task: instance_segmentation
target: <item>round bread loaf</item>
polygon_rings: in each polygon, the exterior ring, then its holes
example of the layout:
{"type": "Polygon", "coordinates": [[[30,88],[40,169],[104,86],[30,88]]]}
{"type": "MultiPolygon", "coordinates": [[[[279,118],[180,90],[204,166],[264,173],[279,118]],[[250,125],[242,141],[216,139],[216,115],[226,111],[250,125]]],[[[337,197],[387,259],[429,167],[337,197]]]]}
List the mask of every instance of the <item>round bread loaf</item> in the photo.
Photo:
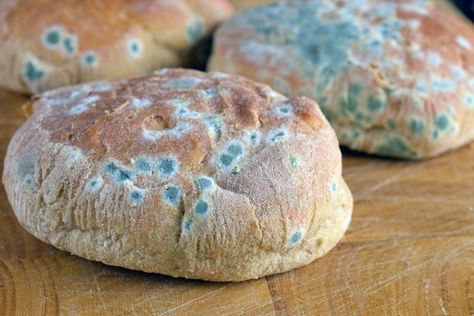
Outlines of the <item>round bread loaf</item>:
{"type": "Polygon", "coordinates": [[[352,197],[341,175],[341,156],[336,136],[315,102],[303,97],[289,100],[268,87],[237,76],[177,69],[164,71],[115,83],[98,82],[54,90],[35,97],[32,115],[12,138],[5,161],[3,180],[10,203],[21,224],[30,232],[42,240],[79,256],[113,265],[174,276],[219,281],[239,281],[285,271],[304,265],[328,252],[342,237],[349,225],[352,211],[352,197]]]}
{"type": "Polygon", "coordinates": [[[209,69],[239,74],[267,84],[287,95],[305,95],[316,100],[337,133],[340,143],[353,149],[386,156],[416,159],[434,156],[467,143],[474,138],[474,27],[452,12],[438,7],[429,1],[419,0],[382,1],[368,0],[353,1],[345,0],[331,0],[309,1],[299,0],[280,2],[241,13],[222,25],[216,33],[213,53],[209,65],[209,69]]]}
{"type": "Polygon", "coordinates": [[[197,41],[208,33],[218,22],[232,14],[232,6],[225,0],[104,0],[100,1],[56,0],[5,0],[0,2],[0,87],[20,92],[35,93],[66,85],[92,80],[103,79],[116,80],[132,75],[150,72],[160,67],[173,67],[187,65],[190,61],[189,50],[197,41]]]}

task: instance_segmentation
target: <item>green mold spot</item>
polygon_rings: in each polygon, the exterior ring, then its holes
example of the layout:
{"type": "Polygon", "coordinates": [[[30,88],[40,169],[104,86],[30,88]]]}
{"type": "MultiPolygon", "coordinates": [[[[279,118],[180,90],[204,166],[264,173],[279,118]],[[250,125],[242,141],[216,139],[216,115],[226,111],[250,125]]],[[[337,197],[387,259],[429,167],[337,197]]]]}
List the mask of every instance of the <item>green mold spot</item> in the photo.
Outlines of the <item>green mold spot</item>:
{"type": "Polygon", "coordinates": [[[28,188],[32,188],[33,187],[33,183],[34,181],[32,175],[29,175],[25,176],[25,177],[23,181],[23,185],[28,188]]]}
{"type": "Polygon", "coordinates": [[[384,102],[378,98],[374,96],[369,96],[367,102],[368,107],[369,111],[374,112],[379,111],[383,108],[384,104],[384,102]]]}
{"type": "Polygon", "coordinates": [[[206,125],[208,126],[208,128],[212,130],[212,131],[215,135],[217,139],[220,139],[222,135],[222,119],[220,116],[216,115],[205,115],[204,117],[206,125]]]}
{"type": "Polygon", "coordinates": [[[321,96],[321,97],[317,99],[318,103],[319,104],[321,108],[327,108],[327,97],[323,96],[321,96]]]}
{"type": "Polygon", "coordinates": [[[135,162],[135,167],[139,174],[140,173],[147,174],[147,173],[151,173],[152,169],[152,164],[150,160],[144,157],[139,157],[135,162]]]}
{"type": "Polygon", "coordinates": [[[196,204],[195,209],[196,214],[203,216],[207,215],[207,214],[209,210],[209,206],[207,201],[203,200],[199,200],[196,204]]]}
{"type": "Polygon", "coordinates": [[[75,51],[75,45],[74,40],[70,37],[66,37],[63,42],[63,44],[65,51],[69,54],[73,54],[75,51]]]}
{"type": "Polygon", "coordinates": [[[33,174],[35,170],[34,164],[30,161],[26,160],[24,160],[19,163],[17,171],[20,177],[25,177],[25,176],[33,174]]]}
{"type": "Polygon", "coordinates": [[[134,58],[137,58],[141,56],[142,50],[142,46],[141,42],[137,39],[130,39],[128,42],[128,51],[130,55],[134,58]]]}
{"type": "Polygon", "coordinates": [[[94,65],[96,63],[97,59],[97,57],[95,53],[90,51],[85,53],[84,52],[83,58],[83,62],[87,65],[94,65]]]}
{"type": "Polygon", "coordinates": [[[199,82],[199,79],[193,78],[176,78],[171,81],[172,85],[177,89],[189,89],[199,82]]]}
{"type": "Polygon", "coordinates": [[[349,114],[353,114],[357,112],[358,102],[358,96],[361,90],[361,89],[360,85],[355,84],[351,84],[349,87],[347,100],[343,98],[340,99],[339,103],[340,111],[343,115],[348,116],[349,114]]]}
{"type": "Polygon", "coordinates": [[[392,94],[393,92],[397,90],[397,88],[392,86],[386,86],[384,87],[383,88],[384,92],[388,95],[392,94]]]}
{"type": "Polygon", "coordinates": [[[303,235],[303,234],[300,230],[293,232],[289,239],[289,243],[293,245],[297,243],[302,239],[303,235]]]}
{"type": "Polygon", "coordinates": [[[397,125],[395,121],[392,119],[388,119],[387,122],[388,128],[392,130],[396,129],[397,125]]]}
{"type": "Polygon", "coordinates": [[[179,202],[181,198],[181,191],[179,187],[175,186],[171,186],[167,188],[166,188],[164,192],[163,193],[164,198],[167,203],[173,206],[177,205],[179,202]]]}
{"type": "Polygon", "coordinates": [[[349,93],[354,95],[358,95],[361,91],[362,89],[360,85],[358,84],[350,84],[349,89],[349,93]]]}
{"type": "Polygon", "coordinates": [[[132,172],[128,170],[121,170],[118,172],[117,179],[119,182],[132,181],[133,177],[132,172]]]}
{"type": "Polygon", "coordinates": [[[201,191],[209,191],[213,186],[213,180],[212,180],[208,177],[202,177],[198,179],[195,182],[201,191]]]}
{"type": "Polygon", "coordinates": [[[337,189],[337,183],[334,181],[332,181],[331,184],[331,191],[334,193],[336,193],[337,189]]]}
{"type": "Polygon", "coordinates": [[[234,157],[236,157],[240,156],[243,152],[242,146],[240,144],[236,143],[231,143],[227,148],[227,153],[234,157]]]}
{"type": "Polygon", "coordinates": [[[411,120],[409,124],[409,127],[412,133],[417,135],[421,133],[423,131],[424,127],[424,126],[423,122],[419,119],[414,118],[414,119],[411,120]]]}
{"type": "Polygon", "coordinates": [[[376,149],[376,153],[385,156],[397,157],[406,158],[413,158],[417,156],[415,152],[411,151],[404,140],[400,138],[396,137],[394,138],[390,138],[386,139],[386,144],[381,146],[376,149]]]}
{"type": "Polygon", "coordinates": [[[59,31],[55,30],[51,30],[46,34],[45,39],[47,43],[47,44],[52,45],[56,45],[59,43],[60,39],[60,35],[59,31]]]}
{"type": "Polygon", "coordinates": [[[327,119],[329,122],[333,122],[335,121],[337,116],[336,115],[334,112],[328,109],[327,109],[325,110],[324,111],[325,115],[327,119]]]}
{"type": "Polygon", "coordinates": [[[352,139],[354,140],[358,139],[361,135],[361,132],[359,131],[355,131],[352,135],[352,139]]]}
{"type": "Polygon", "coordinates": [[[350,138],[351,138],[347,132],[343,132],[341,135],[340,140],[342,144],[348,144],[350,140],[350,138]]]}
{"type": "Polygon", "coordinates": [[[143,202],[145,194],[144,195],[144,191],[138,188],[135,188],[130,192],[129,197],[130,201],[134,204],[139,204],[143,202]]]}
{"type": "Polygon", "coordinates": [[[289,157],[290,162],[292,166],[296,168],[297,166],[298,168],[299,163],[299,159],[295,156],[291,154],[289,157]]]}
{"type": "Polygon", "coordinates": [[[116,172],[119,168],[117,164],[113,162],[108,162],[102,169],[102,170],[104,173],[108,173],[111,174],[116,172]]]}
{"type": "Polygon", "coordinates": [[[191,43],[196,43],[199,39],[204,33],[204,26],[202,20],[198,20],[191,24],[187,27],[187,33],[188,41],[191,43]]]}
{"type": "Polygon", "coordinates": [[[230,166],[234,158],[234,157],[228,154],[222,154],[219,159],[220,164],[225,167],[226,167],[230,166]]]}
{"type": "Polygon", "coordinates": [[[160,176],[164,178],[168,178],[172,176],[178,171],[179,167],[177,160],[171,157],[163,157],[158,163],[158,169],[160,176]]]}
{"type": "Polygon", "coordinates": [[[182,229],[185,231],[190,231],[192,229],[193,221],[192,219],[187,219],[183,222],[182,229]]]}
{"type": "Polygon", "coordinates": [[[446,129],[449,125],[450,121],[448,116],[445,114],[439,114],[436,120],[436,126],[441,130],[442,130],[446,129]]]}
{"type": "Polygon", "coordinates": [[[271,133],[270,132],[269,138],[272,143],[275,143],[284,140],[288,136],[286,132],[287,131],[281,130],[276,130],[271,133]]]}
{"type": "Polygon", "coordinates": [[[44,71],[40,69],[39,69],[30,61],[29,60],[26,64],[25,74],[27,79],[32,82],[38,80],[42,79],[44,75],[44,71]]]}

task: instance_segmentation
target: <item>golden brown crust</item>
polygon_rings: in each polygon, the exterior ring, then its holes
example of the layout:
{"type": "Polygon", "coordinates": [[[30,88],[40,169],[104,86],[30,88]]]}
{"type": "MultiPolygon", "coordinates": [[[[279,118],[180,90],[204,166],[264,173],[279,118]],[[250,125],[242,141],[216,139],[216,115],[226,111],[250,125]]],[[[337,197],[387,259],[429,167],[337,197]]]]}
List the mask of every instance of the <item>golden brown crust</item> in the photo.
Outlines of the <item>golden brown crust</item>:
{"type": "Polygon", "coordinates": [[[330,250],[342,236],[348,225],[352,208],[352,198],[341,176],[341,156],[335,134],[315,103],[307,98],[287,99],[265,86],[237,76],[176,69],[114,83],[98,82],[54,90],[35,97],[32,116],[11,141],[6,159],[3,179],[10,202],[21,223],[38,238],[78,255],[110,264],[176,276],[221,281],[238,281],[288,270],[306,264],[330,250]]]}
{"type": "Polygon", "coordinates": [[[104,79],[117,80],[135,74],[146,73],[161,67],[183,66],[189,62],[187,53],[190,47],[209,32],[218,22],[231,15],[232,9],[226,0],[180,0],[173,1],[157,0],[124,0],[86,1],[66,0],[62,1],[46,0],[20,0],[1,4],[0,26],[0,86],[22,92],[38,92],[61,86],[91,80],[104,79]]]}

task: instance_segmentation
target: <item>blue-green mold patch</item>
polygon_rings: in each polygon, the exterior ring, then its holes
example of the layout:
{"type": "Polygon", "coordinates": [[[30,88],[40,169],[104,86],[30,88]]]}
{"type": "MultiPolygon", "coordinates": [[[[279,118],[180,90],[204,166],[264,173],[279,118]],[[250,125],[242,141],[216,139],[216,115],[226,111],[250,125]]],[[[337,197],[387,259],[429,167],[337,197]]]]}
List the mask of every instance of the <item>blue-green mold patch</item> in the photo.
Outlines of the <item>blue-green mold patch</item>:
{"type": "Polygon", "coordinates": [[[164,157],[159,160],[157,166],[158,174],[163,178],[169,178],[173,176],[179,169],[179,162],[173,157],[168,156],[170,157],[164,157]]]}
{"type": "Polygon", "coordinates": [[[175,185],[171,185],[166,188],[163,193],[164,201],[168,204],[172,206],[176,206],[179,202],[181,199],[181,189],[175,185]]]}
{"type": "Polygon", "coordinates": [[[153,166],[153,162],[147,157],[139,157],[134,161],[135,168],[138,174],[151,174],[152,172],[153,166]]]}
{"type": "Polygon", "coordinates": [[[62,37],[62,28],[59,26],[53,26],[48,28],[47,28],[43,31],[42,36],[42,41],[45,46],[49,48],[52,48],[56,47],[60,44],[62,37]]]}
{"type": "Polygon", "coordinates": [[[411,150],[404,139],[394,136],[386,136],[384,144],[377,147],[375,153],[380,155],[404,158],[417,158],[417,153],[411,150]]]}
{"type": "Polygon", "coordinates": [[[203,19],[196,19],[198,20],[194,21],[187,26],[187,37],[189,42],[193,44],[197,42],[202,36],[204,33],[204,24],[202,20],[203,19]]]}
{"type": "Polygon", "coordinates": [[[267,136],[267,140],[271,143],[276,143],[281,142],[287,140],[289,136],[286,128],[277,128],[277,129],[270,131],[268,135],[267,136]]]}
{"type": "Polygon", "coordinates": [[[88,66],[96,66],[98,63],[98,58],[96,53],[92,51],[88,51],[83,54],[82,59],[83,64],[87,65],[88,66]]]}
{"type": "Polygon", "coordinates": [[[63,48],[66,53],[70,55],[72,55],[76,53],[77,47],[77,38],[76,36],[68,35],[70,36],[66,36],[63,40],[63,48]]]}
{"type": "Polygon", "coordinates": [[[149,106],[153,103],[147,98],[142,98],[132,97],[131,101],[132,105],[136,108],[144,108],[149,106]]]}
{"type": "Polygon", "coordinates": [[[293,109],[291,104],[281,104],[283,105],[279,105],[275,106],[274,110],[278,117],[288,117],[292,115],[293,115],[293,109]]]}
{"type": "Polygon", "coordinates": [[[38,66],[32,61],[31,60],[26,62],[25,67],[24,76],[28,82],[34,82],[40,80],[44,77],[45,73],[43,69],[42,69],[38,66]]]}
{"type": "Polygon", "coordinates": [[[141,57],[143,48],[143,46],[140,40],[138,39],[129,39],[127,43],[127,47],[129,54],[132,58],[137,58],[141,57]]]}
{"type": "Polygon", "coordinates": [[[440,130],[444,130],[448,127],[450,123],[450,119],[448,115],[446,114],[441,113],[440,115],[439,113],[436,119],[436,127],[440,130]]]}
{"type": "Polygon", "coordinates": [[[209,212],[209,205],[207,201],[200,199],[202,200],[198,200],[195,206],[195,213],[200,216],[206,216],[209,212]]]}
{"type": "Polygon", "coordinates": [[[183,219],[181,226],[181,231],[185,233],[190,232],[192,230],[193,226],[193,220],[189,218],[185,218],[187,219],[183,219]]]}
{"type": "Polygon", "coordinates": [[[409,127],[411,132],[416,135],[420,135],[422,132],[424,128],[424,124],[422,120],[418,118],[413,118],[410,120],[409,127]]]}
{"type": "Polygon", "coordinates": [[[93,192],[96,191],[102,187],[103,183],[103,179],[100,177],[95,177],[88,182],[87,187],[88,190],[93,192]]]}
{"type": "Polygon", "coordinates": [[[369,111],[374,112],[383,110],[386,104],[384,101],[377,97],[370,95],[367,100],[367,104],[369,111]]]}
{"type": "Polygon", "coordinates": [[[141,204],[144,200],[145,196],[145,191],[139,188],[135,187],[131,189],[129,193],[129,200],[133,205],[137,205],[141,204]]]}
{"type": "Polygon", "coordinates": [[[205,176],[198,178],[195,182],[201,192],[208,192],[212,190],[215,184],[214,185],[214,181],[212,178],[205,176]]]}
{"type": "Polygon", "coordinates": [[[304,235],[303,231],[298,229],[299,230],[296,230],[289,236],[288,243],[291,246],[298,244],[302,239],[304,235]]]}

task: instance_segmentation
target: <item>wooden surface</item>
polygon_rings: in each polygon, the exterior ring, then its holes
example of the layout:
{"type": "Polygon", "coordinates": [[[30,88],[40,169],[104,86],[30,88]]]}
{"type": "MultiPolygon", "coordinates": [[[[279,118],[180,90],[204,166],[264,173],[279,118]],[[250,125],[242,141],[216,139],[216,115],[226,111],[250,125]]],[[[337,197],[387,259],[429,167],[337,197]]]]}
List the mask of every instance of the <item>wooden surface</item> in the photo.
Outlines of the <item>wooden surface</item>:
{"type": "MultiPolygon", "coordinates": [[[[349,154],[344,155],[344,175],[355,197],[353,222],[343,241],[326,256],[307,266],[287,273],[249,282],[223,284],[185,280],[115,268],[76,257],[55,249],[35,239],[18,224],[5,197],[3,185],[0,190],[0,312],[9,315],[43,315],[65,314],[78,315],[153,314],[157,315],[178,314],[225,315],[229,314],[354,315],[401,315],[474,315],[474,144],[438,158],[419,163],[377,159],[349,154]]],[[[3,159],[10,136],[24,119],[20,105],[25,98],[0,93],[0,168],[3,168],[3,159]]]]}

